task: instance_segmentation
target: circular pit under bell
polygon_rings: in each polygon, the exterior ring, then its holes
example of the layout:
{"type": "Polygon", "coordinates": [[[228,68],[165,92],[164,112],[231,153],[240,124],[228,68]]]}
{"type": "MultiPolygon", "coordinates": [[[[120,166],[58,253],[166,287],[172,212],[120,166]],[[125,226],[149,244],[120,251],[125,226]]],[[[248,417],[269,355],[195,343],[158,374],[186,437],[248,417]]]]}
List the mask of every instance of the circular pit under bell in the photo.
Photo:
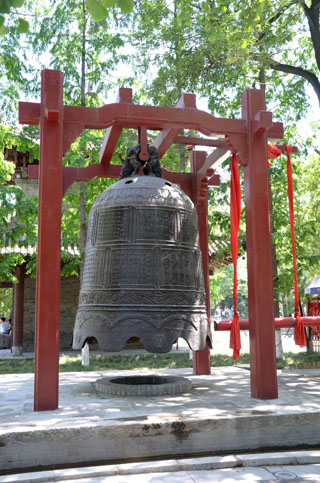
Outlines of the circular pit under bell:
{"type": "Polygon", "coordinates": [[[103,396],[105,395],[126,396],[147,396],[172,395],[185,393],[192,390],[192,382],[188,379],[182,377],[170,376],[146,375],[140,376],[105,377],[104,377],[97,380],[94,385],[97,393],[103,396]]]}

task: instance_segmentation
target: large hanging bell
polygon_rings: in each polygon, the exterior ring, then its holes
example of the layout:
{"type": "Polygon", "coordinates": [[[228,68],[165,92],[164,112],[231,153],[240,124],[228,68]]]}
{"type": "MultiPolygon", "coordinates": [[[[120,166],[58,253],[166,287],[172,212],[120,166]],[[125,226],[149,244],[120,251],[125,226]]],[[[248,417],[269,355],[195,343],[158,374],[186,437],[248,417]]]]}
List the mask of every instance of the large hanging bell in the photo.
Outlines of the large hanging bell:
{"type": "Polygon", "coordinates": [[[174,342],[180,337],[185,339],[192,350],[203,350],[207,342],[211,348],[210,330],[206,310],[197,216],[193,203],[179,187],[159,177],[159,171],[144,168],[148,176],[136,176],[137,169],[113,185],[101,194],[93,205],[89,216],[87,242],[79,304],[74,331],[73,349],[81,349],[87,340],[93,337],[97,340],[100,349],[106,351],[120,351],[127,341],[133,337],[139,338],[148,352],[161,353],[170,351],[174,342]]]}

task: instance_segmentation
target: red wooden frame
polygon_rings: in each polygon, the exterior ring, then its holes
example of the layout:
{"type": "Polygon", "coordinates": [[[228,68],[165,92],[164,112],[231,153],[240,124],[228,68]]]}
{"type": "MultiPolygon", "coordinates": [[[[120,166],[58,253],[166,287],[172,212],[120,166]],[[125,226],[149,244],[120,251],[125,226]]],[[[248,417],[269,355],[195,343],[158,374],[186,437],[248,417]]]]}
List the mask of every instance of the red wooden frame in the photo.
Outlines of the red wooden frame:
{"type": "MultiPolygon", "coordinates": [[[[36,313],[35,387],[34,404],[35,410],[57,409],[58,405],[59,321],[60,315],[60,260],[61,238],[61,205],[63,195],[74,181],[87,180],[97,177],[119,177],[121,166],[111,164],[111,158],[123,128],[137,128],[142,141],[146,136],[146,129],[159,130],[159,134],[154,143],[162,157],[172,143],[191,145],[210,145],[218,148],[208,159],[205,152],[194,151],[192,155],[192,173],[180,173],[163,170],[164,177],[170,181],[179,184],[190,197],[196,206],[199,218],[200,240],[204,270],[208,315],[210,311],[208,259],[207,192],[208,186],[217,186],[219,179],[214,173],[214,165],[228,149],[237,154],[238,161],[245,167],[247,234],[248,244],[248,268],[251,370],[251,396],[264,399],[277,397],[272,277],[268,171],[267,164],[267,139],[281,139],[283,135],[282,123],[273,123],[271,113],[265,111],[264,91],[247,90],[242,97],[242,119],[231,119],[217,118],[196,108],[195,94],[184,94],[175,108],[136,105],[132,103],[132,89],[120,89],[116,103],[97,108],[91,108],[63,105],[63,74],[59,71],[45,69],[42,74],[41,103],[19,103],[19,119],[22,124],[40,124],[40,167],[29,167],[29,177],[39,178],[39,226],[36,313]],[[100,163],[83,168],[62,167],[62,157],[85,128],[108,129],[100,153],[100,163]],[[221,136],[225,140],[179,137],[181,130],[194,130],[208,136],[221,136]],[[268,351],[268,365],[263,357],[268,351]]],[[[210,374],[210,354],[208,348],[195,354],[194,371],[198,374],[210,374]]]]}

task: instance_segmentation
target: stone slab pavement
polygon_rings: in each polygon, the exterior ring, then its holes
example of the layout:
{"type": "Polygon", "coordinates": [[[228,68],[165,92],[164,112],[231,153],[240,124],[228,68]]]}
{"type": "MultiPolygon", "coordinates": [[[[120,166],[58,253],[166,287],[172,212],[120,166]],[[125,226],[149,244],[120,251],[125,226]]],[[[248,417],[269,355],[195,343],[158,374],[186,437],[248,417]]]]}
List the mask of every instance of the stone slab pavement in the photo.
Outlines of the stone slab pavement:
{"type": "Polygon", "coordinates": [[[142,462],[113,465],[106,465],[78,468],[71,468],[15,474],[0,476],[0,483],[37,483],[51,481],[87,482],[107,482],[111,483],[144,482],[165,483],[178,482],[233,482],[237,481],[248,482],[286,481],[291,480],[297,481],[320,482],[320,451],[294,451],[292,452],[270,453],[236,455],[196,458],[142,462]]]}
{"type": "Polygon", "coordinates": [[[33,412],[33,374],[15,374],[1,375],[0,396],[0,429],[1,433],[29,427],[40,428],[67,427],[71,424],[76,426],[94,422],[99,423],[141,417],[151,420],[159,416],[163,420],[178,416],[201,420],[205,418],[222,417],[232,418],[247,415],[265,415],[292,414],[303,415],[320,412],[320,369],[278,370],[278,378],[279,398],[271,400],[261,400],[250,397],[250,371],[233,365],[232,367],[213,367],[211,375],[196,376],[190,368],[151,371],[147,369],[136,371],[103,371],[60,373],[59,386],[59,410],[33,412]],[[186,377],[192,381],[192,391],[186,394],[169,396],[147,397],[129,397],[111,396],[104,398],[96,394],[93,384],[99,377],[151,374],[186,377]]]}
{"type": "MultiPolygon", "coordinates": [[[[194,376],[191,369],[158,370],[156,374],[188,377],[192,382],[192,391],[182,395],[142,397],[98,396],[93,386],[96,379],[103,376],[137,375],[137,371],[103,371],[60,374],[59,410],[33,412],[33,374],[1,375],[0,396],[0,471],[55,465],[123,461],[134,460],[138,458],[173,457],[222,453],[271,450],[305,447],[318,448],[320,443],[320,369],[278,371],[279,398],[272,400],[257,400],[250,397],[250,372],[238,367],[212,368],[212,375],[194,376]]],[[[138,374],[153,374],[148,370],[140,370],[138,374]]]]}

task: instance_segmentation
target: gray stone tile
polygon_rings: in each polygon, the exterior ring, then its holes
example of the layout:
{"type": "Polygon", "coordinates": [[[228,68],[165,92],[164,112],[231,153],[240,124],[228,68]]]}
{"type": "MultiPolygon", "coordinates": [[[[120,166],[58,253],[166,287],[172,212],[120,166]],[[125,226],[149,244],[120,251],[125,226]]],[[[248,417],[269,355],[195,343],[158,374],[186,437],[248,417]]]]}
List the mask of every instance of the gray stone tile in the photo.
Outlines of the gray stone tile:
{"type": "Polygon", "coordinates": [[[271,473],[279,478],[280,474],[284,472],[295,474],[298,478],[304,477],[302,478],[314,479],[320,481],[320,464],[313,464],[311,465],[294,465],[296,466],[290,465],[268,466],[268,469],[271,473]]]}
{"type": "Polygon", "coordinates": [[[222,469],[199,471],[194,472],[192,471],[186,472],[192,479],[196,483],[214,482],[233,483],[238,481],[243,482],[252,483],[258,481],[270,481],[274,476],[267,469],[263,468],[236,468],[232,469],[222,469]]]}

